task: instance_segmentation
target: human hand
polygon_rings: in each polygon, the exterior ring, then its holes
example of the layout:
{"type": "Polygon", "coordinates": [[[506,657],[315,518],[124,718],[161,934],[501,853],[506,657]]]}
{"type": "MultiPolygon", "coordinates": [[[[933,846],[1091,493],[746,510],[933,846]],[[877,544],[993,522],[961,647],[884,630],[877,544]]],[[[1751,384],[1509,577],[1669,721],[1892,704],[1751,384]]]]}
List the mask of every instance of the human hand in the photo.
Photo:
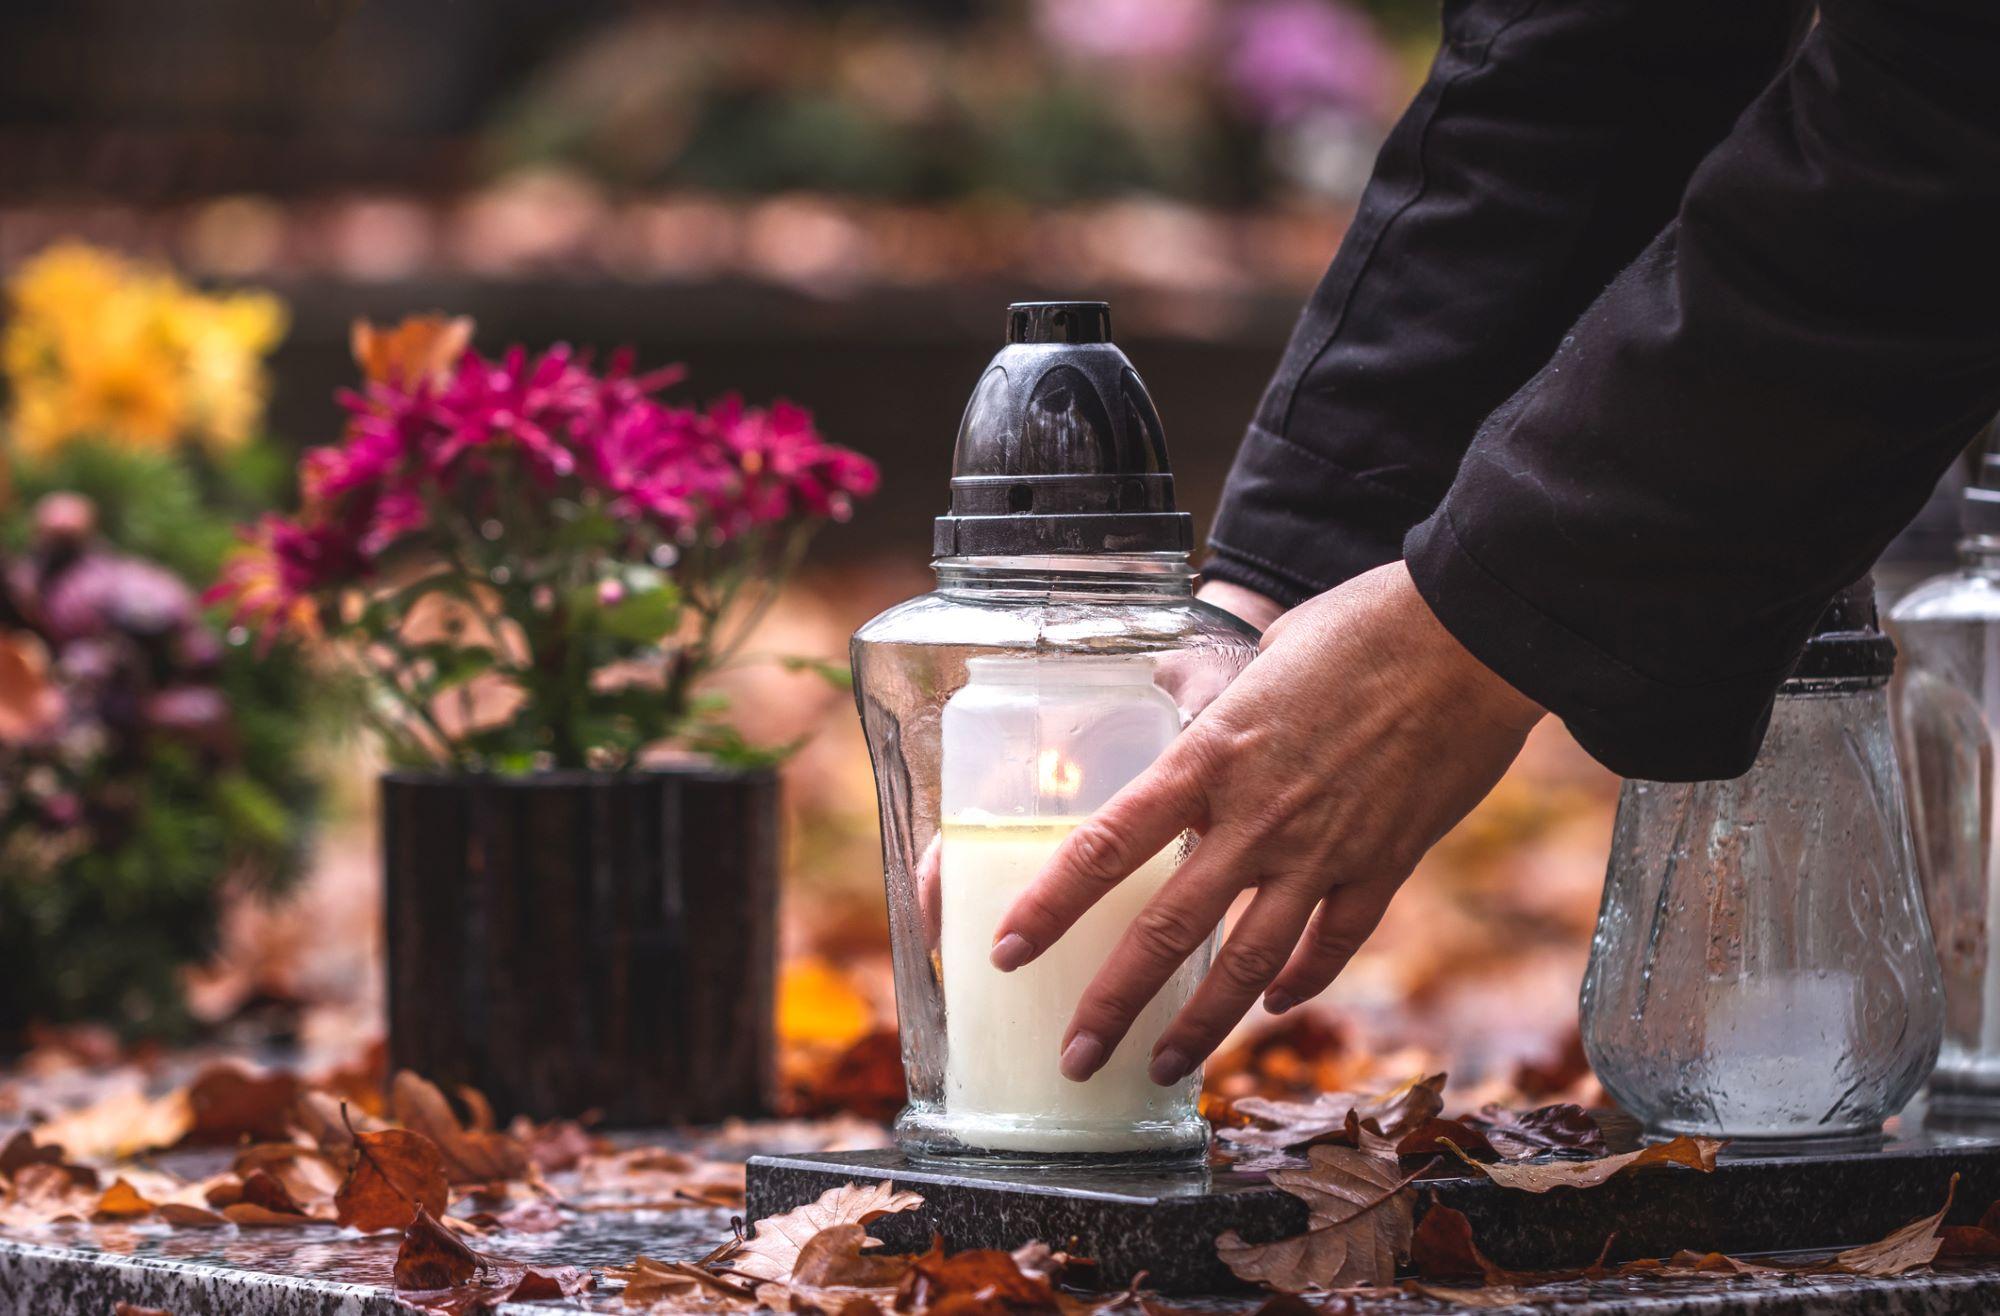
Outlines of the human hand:
{"type": "Polygon", "coordinates": [[[1189,828],[1201,842],[1117,942],[1080,1001],[1063,1041],[1061,1072],[1081,1082],[1108,1060],[1141,1009],[1220,922],[1239,891],[1256,891],[1196,992],[1154,1045],[1149,1073],[1156,1084],[1176,1083],[1213,1050],[1261,993],[1268,1008],[1280,1012],[1328,987],[1369,933],[1420,856],[1483,797],[1514,758],[1542,710],[1473,658],[1434,618],[1400,561],[1367,573],[1284,614],[1265,633],[1260,655],[1149,768],[1070,835],[996,929],[992,960],[1002,970],[1018,969],[1051,945],[1104,893],[1189,828]]]}

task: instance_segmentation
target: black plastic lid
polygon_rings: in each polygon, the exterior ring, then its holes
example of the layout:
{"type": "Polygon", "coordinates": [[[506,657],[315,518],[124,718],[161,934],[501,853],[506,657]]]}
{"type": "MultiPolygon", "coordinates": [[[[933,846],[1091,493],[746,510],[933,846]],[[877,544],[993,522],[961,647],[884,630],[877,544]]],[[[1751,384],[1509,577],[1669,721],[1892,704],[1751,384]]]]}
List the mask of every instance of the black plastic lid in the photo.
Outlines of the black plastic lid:
{"type": "Polygon", "coordinates": [[[1192,551],[1192,517],[1175,509],[1173,485],[1160,419],[1143,383],[1124,353],[1110,341],[1109,304],[1093,301],[1014,303],[1007,310],[1007,345],[992,359],[974,390],[960,425],[954,456],[950,512],[935,521],[934,550],[937,556],[1073,555],[1192,551]]]}
{"type": "Polygon", "coordinates": [[[1879,627],[1871,574],[1864,576],[1834,596],[1821,615],[1784,687],[1788,691],[1873,687],[1885,683],[1893,672],[1896,651],[1893,643],[1879,627]]]}

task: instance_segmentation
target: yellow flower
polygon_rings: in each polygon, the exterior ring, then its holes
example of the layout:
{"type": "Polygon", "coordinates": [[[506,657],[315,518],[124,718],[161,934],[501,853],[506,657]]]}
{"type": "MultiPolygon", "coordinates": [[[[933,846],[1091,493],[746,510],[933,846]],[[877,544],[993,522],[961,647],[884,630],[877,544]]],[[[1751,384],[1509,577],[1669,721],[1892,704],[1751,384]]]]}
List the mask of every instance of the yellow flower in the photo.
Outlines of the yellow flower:
{"type": "Polygon", "coordinates": [[[51,247],[21,267],[7,287],[12,315],[0,339],[0,362],[10,386],[12,443],[26,456],[40,456],[83,438],[134,447],[160,449],[192,441],[221,449],[250,438],[261,417],[267,389],[264,359],[285,331],[283,303],[263,292],[208,296],[191,289],[172,274],[93,247],[71,243],[51,247]]]}

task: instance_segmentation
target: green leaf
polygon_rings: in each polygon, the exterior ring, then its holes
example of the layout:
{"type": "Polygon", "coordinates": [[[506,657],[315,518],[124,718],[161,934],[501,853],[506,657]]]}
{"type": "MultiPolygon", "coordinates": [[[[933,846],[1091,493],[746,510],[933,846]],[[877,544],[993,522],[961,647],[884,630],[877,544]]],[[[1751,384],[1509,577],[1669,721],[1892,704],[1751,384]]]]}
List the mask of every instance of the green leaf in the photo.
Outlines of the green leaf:
{"type": "Polygon", "coordinates": [[[814,673],[838,689],[847,690],[852,689],[852,672],[845,662],[807,656],[792,655],[779,657],[778,661],[785,671],[796,672],[802,671],[814,673]]]}
{"type": "Polygon", "coordinates": [[[673,583],[662,577],[651,588],[634,589],[628,582],[626,594],[614,604],[597,606],[597,630],[614,638],[640,643],[655,643],[672,634],[679,627],[681,616],[681,595],[673,583]]]}

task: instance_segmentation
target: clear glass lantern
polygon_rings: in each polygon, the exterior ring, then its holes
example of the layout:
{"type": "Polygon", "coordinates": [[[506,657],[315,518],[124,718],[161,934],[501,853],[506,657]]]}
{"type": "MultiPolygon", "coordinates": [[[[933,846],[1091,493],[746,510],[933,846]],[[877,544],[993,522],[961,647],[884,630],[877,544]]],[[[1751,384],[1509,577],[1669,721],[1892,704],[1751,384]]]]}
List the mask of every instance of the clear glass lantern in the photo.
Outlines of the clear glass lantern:
{"type": "Polygon", "coordinates": [[[1120,933],[1185,855],[1188,839],[1151,858],[1031,965],[1003,974],[988,959],[999,918],[1073,828],[1144,769],[1256,654],[1256,633],[1233,616],[1193,598],[1190,519],[1176,511],[1159,419],[1132,365],[1111,342],[1103,303],[1029,303],[1010,307],[1008,341],[976,386],[956,443],[951,512],[937,521],[935,591],[891,609],[862,626],[851,643],[855,689],[877,784],[902,1046],[911,1101],[895,1126],[899,1145],[909,1156],[1045,1164],[1199,1159],[1209,1132],[1197,1109],[1200,1074],[1161,1088],[1145,1076],[1152,1044],[1206,969],[1210,947],[1196,952],[1145,1010],[1103,1068],[1081,1085],[1060,1076],[1059,1043],[1080,996],[1120,933]]]}
{"type": "Polygon", "coordinates": [[[1874,624],[1873,592],[1865,580],[1835,600],[1776,701],[1767,738],[1751,771],[1733,780],[1692,783],[1627,782],[1621,794],[1601,910],[1582,992],[1582,1032],[1585,1051],[1606,1090],[1657,1135],[1700,1134],[1774,1146],[1870,1139],[1922,1084],[1938,1052],[1943,1006],[1937,961],[1916,881],[1885,689],[1895,652],[1874,624]]]}
{"type": "Polygon", "coordinates": [[[1995,795],[1995,731],[2000,728],[2000,457],[1988,451],[1978,481],[1963,492],[1961,567],[1920,584],[1896,604],[1889,617],[1905,660],[1892,688],[1895,720],[1916,844],[1916,858],[1945,982],[1946,1014],[1943,1046],[1929,1086],[1932,1120],[2000,1121],[2000,898],[2000,802],[1995,795]]]}

